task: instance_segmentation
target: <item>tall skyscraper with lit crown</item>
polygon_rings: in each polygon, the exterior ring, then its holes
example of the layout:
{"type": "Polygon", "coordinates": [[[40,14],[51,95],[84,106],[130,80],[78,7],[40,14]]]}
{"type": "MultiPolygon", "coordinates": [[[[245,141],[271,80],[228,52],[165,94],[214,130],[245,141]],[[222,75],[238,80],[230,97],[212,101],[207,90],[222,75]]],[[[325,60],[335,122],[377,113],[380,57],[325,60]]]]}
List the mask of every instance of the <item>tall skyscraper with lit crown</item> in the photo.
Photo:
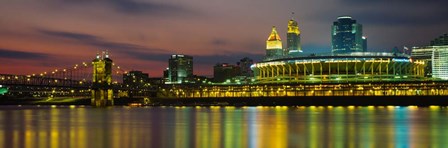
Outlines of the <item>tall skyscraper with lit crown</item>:
{"type": "Polygon", "coordinates": [[[266,58],[271,58],[282,57],[283,55],[282,43],[280,37],[277,32],[275,26],[273,26],[272,29],[271,33],[267,41],[266,42],[266,58]]]}
{"type": "Polygon", "coordinates": [[[287,42],[287,47],[285,51],[284,55],[288,55],[291,52],[302,52],[301,45],[301,41],[300,32],[297,21],[296,21],[293,19],[292,19],[288,21],[287,42]]]}

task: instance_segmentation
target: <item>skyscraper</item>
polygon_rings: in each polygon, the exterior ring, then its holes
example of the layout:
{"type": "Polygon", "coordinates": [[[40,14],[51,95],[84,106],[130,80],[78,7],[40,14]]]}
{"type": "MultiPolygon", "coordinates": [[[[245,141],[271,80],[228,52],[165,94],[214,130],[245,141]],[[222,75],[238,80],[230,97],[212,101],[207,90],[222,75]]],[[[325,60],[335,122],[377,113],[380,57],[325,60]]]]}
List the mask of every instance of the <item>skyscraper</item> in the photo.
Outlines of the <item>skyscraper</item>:
{"type": "Polygon", "coordinates": [[[167,71],[164,75],[169,78],[166,79],[168,83],[182,83],[190,81],[192,81],[193,77],[193,57],[186,55],[172,55],[170,59],[169,60],[169,65],[167,71]]]}
{"type": "MultiPolygon", "coordinates": [[[[333,23],[332,28],[332,52],[335,53],[339,53],[360,52],[367,50],[362,48],[364,47],[362,36],[363,36],[362,29],[362,25],[357,23],[356,20],[353,19],[349,16],[342,16],[337,18],[339,19],[333,23]]],[[[364,46],[367,47],[367,45],[364,46]]]]}
{"type": "Polygon", "coordinates": [[[291,52],[302,52],[301,48],[301,44],[300,31],[298,25],[298,24],[295,20],[291,19],[288,23],[287,40],[287,47],[285,51],[284,55],[288,55],[291,52]]]}
{"type": "Polygon", "coordinates": [[[448,46],[432,46],[433,50],[432,55],[432,77],[434,78],[438,78],[446,80],[448,80],[448,46]]]}
{"type": "Polygon", "coordinates": [[[362,36],[362,42],[363,52],[367,52],[367,38],[364,36],[362,36]]]}
{"type": "Polygon", "coordinates": [[[283,55],[282,43],[280,37],[277,32],[275,26],[273,26],[272,29],[271,33],[267,41],[266,42],[266,58],[271,58],[282,57],[283,55]]]}
{"type": "MultiPolygon", "coordinates": [[[[425,62],[424,74],[425,72],[425,77],[432,77],[432,56],[434,48],[430,46],[426,47],[418,48],[417,47],[413,48],[411,54],[411,58],[414,60],[420,60],[425,62]]],[[[399,53],[398,48],[396,47],[394,48],[395,52],[393,53],[399,53]]]]}

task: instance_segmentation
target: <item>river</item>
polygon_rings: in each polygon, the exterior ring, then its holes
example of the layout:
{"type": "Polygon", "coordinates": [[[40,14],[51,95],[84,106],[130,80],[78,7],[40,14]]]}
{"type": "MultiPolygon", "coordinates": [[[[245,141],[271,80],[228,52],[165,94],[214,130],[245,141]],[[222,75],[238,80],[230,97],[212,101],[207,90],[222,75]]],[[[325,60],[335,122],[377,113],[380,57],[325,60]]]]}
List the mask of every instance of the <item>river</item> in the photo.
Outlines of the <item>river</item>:
{"type": "Polygon", "coordinates": [[[448,108],[435,106],[427,107],[417,107],[413,106],[405,107],[386,106],[382,107],[356,107],[352,106],[344,107],[248,107],[135,107],[118,106],[105,108],[94,108],[87,106],[0,106],[0,147],[73,147],[77,148],[88,147],[198,147],[211,148],[226,147],[230,148],[245,147],[338,147],[342,148],[349,147],[446,147],[448,143],[448,108]]]}

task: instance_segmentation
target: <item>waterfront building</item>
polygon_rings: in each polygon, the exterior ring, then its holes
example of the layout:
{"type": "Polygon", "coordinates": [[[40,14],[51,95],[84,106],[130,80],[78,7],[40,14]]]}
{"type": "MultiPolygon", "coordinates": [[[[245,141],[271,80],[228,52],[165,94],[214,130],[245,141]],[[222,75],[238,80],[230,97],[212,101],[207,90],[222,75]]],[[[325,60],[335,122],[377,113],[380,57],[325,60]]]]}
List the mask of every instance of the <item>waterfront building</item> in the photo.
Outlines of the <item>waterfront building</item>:
{"type": "Polygon", "coordinates": [[[253,73],[250,67],[254,62],[253,61],[253,60],[247,57],[246,57],[242,59],[238,62],[237,61],[238,68],[239,66],[240,71],[239,75],[242,76],[249,77],[253,77],[253,73]]]}
{"type": "Polygon", "coordinates": [[[266,42],[266,54],[265,59],[269,59],[281,57],[283,56],[283,53],[282,42],[279,35],[278,34],[275,26],[273,26],[272,29],[271,33],[268,38],[266,42]]]}
{"type": "Polygon", "coordinates": [[[439,46],[448,45],[448,34],[445,34],[431,41],[430,45],[433,46],[439,46]]]}
{"type": "Polygon", "coordinates": [[[285,51],[284,55],[287,55],[291,53],[298,53],[302,52],[301,45],[301,39],[299,27],[297,21],[296,21],[293,19],[292,19],[288,21],[287,42],[287,47],[285,51]]]}
{"type": "Polygon", "coordinates": [[[165,80],[164,78],[158,77],[151,77],[153,78],[148,78],[148,83],[151,85],[159,85],[164,84],[165,80]]]}
{"type": "MultiPolygon", "coordinates": [[[[372,97],[373,100],[376,97],[417,96],[444,96],[448,95],[448,81],[428,81],[422,82],[408,80],[410,81],[388,82],[370,82],[348,83],[299,83],[267,84],[255,84],[211,85],[182,85],[178,86],[166,85],[162,86],[164,93],[159,93],[157,97],[166,98],[208,98],[206,99],[228,97],[226,98],[244,97],[248,98],[259,97],[274,97],[273,100],[279,99],[276,97],[317,97],[332,96],[351,97],[355,96],[362,97],[372,97]]],[[[243,102],[244,98],[240,100],[243,102]]]]}
{"type": "Polygon", "coordinates": [[[173,84],[190,83],[193,79],[193,58],[192,56],[176,54],[177,55],[172,55],[170,59],[169,60],[169,65],[165,73],[164,71],[164,76],[166,76],[166,83],[173,84]]]}
{"type": "Polygon", "coordinates": [[[430,42],[430,46],[422,47],[414,47],[411,52],[411,55],[412,59],[421,60],[422,60],[427,63],[426,64],[425,71],[425,75],[426,77],[430,77],[438,79],[448,79],[448,57],[447,53],[448,45],[448,34],[445,34],[435,39],[430,42]]]}
{"type": "Polygon", "coordinates": [[[439,78],[444,80],[448,80],[448,46],[432,46],[433,50],[432,55],[432,77],[435,78],[439,78]]]}
{"type": "Polygon", "coordinates": [[[411,54],[411,58],[414,60],[420,60],[424,62],[425,62],[425,67],[424,69],[425,73],[425,77],[430,78],[432,77],[432,60],[433,48],[431,47],[425,47],[421,48],[415,47],[412,50],[411,54]]]}
{"type": "Polygon", "coordinates": [[[240,67],[226,63],[219,63],[214,66],[214,82],[217,83],[222,83],[228,81],[226,80],[230,81],[233,78],[239,75],[240,73],[240,67]]]}
{"type": "Polygon", "coordinates": [[[335,53],[340,53],[359,52],[365,51],[367,50],[363,48],[368,46],[363,44],[368,42],[364,41],[362,37],[363,35],[362,25],[357,23],[356,20],[352,19],[352,17],[348,16],[340,16],[342,17],[338,17],[337,21],[334,22],[332,26],[332,52],[335,53]]]}
{"type": "Polygon", "coordinates": [[[147,84],[148,82],[149,84],[149,74],[145,73],[144,73],[141,71],[131,71],[123,75],[123,84],[128,87],[135,88],[141,88],[147,84]]]}

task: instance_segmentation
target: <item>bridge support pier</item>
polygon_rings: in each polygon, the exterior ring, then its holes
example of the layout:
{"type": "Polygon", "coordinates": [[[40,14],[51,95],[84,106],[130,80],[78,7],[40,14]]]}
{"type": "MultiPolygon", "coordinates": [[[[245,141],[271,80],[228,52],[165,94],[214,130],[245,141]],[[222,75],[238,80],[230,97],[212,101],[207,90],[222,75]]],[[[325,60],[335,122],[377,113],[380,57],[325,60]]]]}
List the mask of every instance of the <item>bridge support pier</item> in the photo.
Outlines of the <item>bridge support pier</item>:
{"type": "Polygon", "coordinates": [[[97,107],[113,106],[114,105],[113,98],[113,91],[111,87],[112,81],[112,61],[113,60],[109,59],[108,53],[103,53],[100,57],[99,53],[93,61],[92,60],[93,65],[93,69],[92,92],[91,105],[97,107]]]}
{"type": "Polygon", "coordinates": [[[113,98],[113,93],[112,89],[105,89],[107,90],[101,89],[95,89],[97,90],[92,90],[92,97],[91,101],[92,106],[99,107],[109,106],[113,106],[114,105],[113,98]]]}

